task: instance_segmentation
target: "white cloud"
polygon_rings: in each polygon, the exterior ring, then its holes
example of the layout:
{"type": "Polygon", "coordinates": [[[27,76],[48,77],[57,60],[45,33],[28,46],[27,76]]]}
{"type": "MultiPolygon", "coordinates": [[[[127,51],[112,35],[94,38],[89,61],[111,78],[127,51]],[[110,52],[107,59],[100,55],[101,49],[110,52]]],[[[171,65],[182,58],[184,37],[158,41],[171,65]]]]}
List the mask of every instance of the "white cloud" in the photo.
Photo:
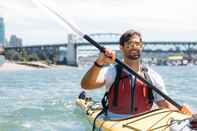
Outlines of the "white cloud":
{"type": "MultiPolygon", "coordinates": [[[[197,8],[194,8],[197,4],[196,0],[127,0],[61,0],[42,0],[48,3],[56,3],[53,4],[64,17],[67,17],[76,23],[81,29],[84,33],[113,32],[121,33],[130,28],[136,28],[142,32],[146,40],[197,40],[196,36],[197,32],[197,14],[194,12],[197,12],[197,8]]],[[[30,1],[32,0],[1,0],[0,5],[0,15],[5,16],[6,25],[6,29],[8,37],[13,33],[18,35],[24,39],[25,44],[32,43],[39,43],[42,41],[48,42],[50,43],[60,41],[65,41],[65,34],[71,31],[64,28],[51,18],[47,13],[36,7],[37,6],[30,1]]]]}

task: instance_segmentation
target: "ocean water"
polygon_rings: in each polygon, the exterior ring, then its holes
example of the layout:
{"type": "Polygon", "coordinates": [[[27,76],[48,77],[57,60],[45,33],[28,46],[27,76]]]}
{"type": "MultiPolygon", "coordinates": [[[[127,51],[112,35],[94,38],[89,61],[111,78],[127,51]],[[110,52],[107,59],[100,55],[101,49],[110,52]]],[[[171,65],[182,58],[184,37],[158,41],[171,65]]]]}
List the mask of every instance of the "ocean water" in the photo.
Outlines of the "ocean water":
{"type": "MultiPolygon", "coordinates": [[[[79,94],[81,90],[80,85],[80,80],[83,75],[87,71],[88,67],[62,67],[64,68],[50,69],[44,69],[9,71],[1,71],[0,74],[0,131],[91,131],[91,126],[86,119],[80,109],[76,106],[75,101],[79,94]]],[[[154,69],[161,74],[165,82],[168,93],[168,95],[176,101],[181,104],[186,103],[191,106],[197,113],[197,66],[168,67],[166,66],[153,66],[154,69]]],[[[92,91],[88,91],[88,95],[92,97],[97,100],[101,98],[104,93],[104,89],[99,89],[92,91]]]]}

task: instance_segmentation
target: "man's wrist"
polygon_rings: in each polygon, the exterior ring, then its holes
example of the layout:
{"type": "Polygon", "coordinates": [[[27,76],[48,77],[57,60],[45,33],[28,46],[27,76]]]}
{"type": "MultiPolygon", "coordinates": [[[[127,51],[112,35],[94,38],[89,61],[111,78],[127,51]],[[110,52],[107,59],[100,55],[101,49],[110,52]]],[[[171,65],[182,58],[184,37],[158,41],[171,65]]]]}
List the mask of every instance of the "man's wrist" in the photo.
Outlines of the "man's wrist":
{"type": "Polygon", "coordinates": [[[105,65],[104,64],[100,64],[96,61],[95,60],[94,65],[97,67],[101,68],[105,65]]]}

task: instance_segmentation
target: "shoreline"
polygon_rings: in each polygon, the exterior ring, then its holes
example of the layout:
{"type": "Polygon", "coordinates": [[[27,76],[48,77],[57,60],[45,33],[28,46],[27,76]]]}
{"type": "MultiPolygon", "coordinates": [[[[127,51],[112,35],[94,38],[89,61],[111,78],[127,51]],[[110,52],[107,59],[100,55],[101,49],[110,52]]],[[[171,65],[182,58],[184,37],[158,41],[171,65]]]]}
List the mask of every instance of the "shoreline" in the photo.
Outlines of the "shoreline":
{"type": "Polygon", "coordinates": [[[0,65],[0,71],[8,71],[23,70],[31,70],[40,69],[44,69],[55,68],[59,66],[53,65],[49,66],[49,65],[41,63],[42,62],[21,62],[17,63],[17,62],[6,61],[5,63],[1,64],[0,65]]]}
{"type": "Polygon", "coordinates": [[[18,62],[15,64],[27,66],[29,67],[40,68],[48,68],[52,67],[46,64],[44,64],[41,62],[35,61],[37,62],[18,62]]]}
{"type": "Polygon", "coordinates": [[[21,70],[30,70],[35,69],[35,68],[27,66],[14,63],[15,62],[6,61],[6,62],[0,65],[0,71],[8,71],[21,70]]]}

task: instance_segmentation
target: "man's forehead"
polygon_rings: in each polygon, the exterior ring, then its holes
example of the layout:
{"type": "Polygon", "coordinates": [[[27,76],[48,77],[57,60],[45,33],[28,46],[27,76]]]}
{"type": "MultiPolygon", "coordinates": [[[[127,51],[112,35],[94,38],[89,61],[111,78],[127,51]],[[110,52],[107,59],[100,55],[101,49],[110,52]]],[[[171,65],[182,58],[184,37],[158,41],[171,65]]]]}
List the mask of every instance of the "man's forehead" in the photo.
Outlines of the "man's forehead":
{"type": "Polygon", "coordinates": [[[135,34],[131,36],[128,41],[131,41],[136,40],[140,41],[140,37],[136,34],[135,34]]]}
{"type": "Polygon", "coordinates": [[[134,34],[129,38],[139,38],[140,40],[140,36],[136,34],[134,34]]]}

